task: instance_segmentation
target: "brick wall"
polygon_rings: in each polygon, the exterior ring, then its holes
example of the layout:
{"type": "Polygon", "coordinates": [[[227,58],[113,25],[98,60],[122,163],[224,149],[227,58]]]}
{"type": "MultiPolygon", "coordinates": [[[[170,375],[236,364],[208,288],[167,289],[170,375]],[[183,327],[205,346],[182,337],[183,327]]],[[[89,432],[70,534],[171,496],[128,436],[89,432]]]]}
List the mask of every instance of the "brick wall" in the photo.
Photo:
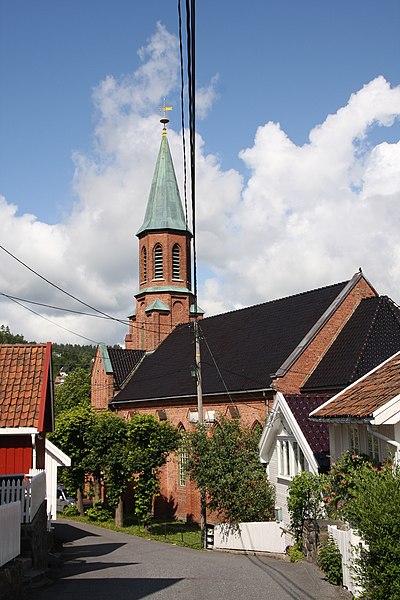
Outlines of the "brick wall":
{"type": "Polygon", "coordinates": [[[274,381],[274,387],[279,391],[290,393],[299,393],[301,387],[309,377],[355,310],[362,299],[367,297],[376,296],[376,293],[364,278],[361,278],[339,306],[329,320],[317,334],[308,346],[283,377],[279,378],[274,381]]]}
{"type": "Polygon", "coordinates": [[[113,398],[114,392],[113,374],[107,374],[104,369],[104,365],[100,355],[99,348],[97,348],[96,354],[93,366],[91,380],[91,403],[92,407],[98,410],[104,410],[108,408],[109,401],[113,398]]]}
{"type": "MultiPolygon", "coordinates": [[[[155,515],[159,517],[173,516],[181,520],[193,520],[199,523],[200,517],[200,495],[194,483],[187,478],[184,486],[180,486],[179,475],[179,461],[177,455],[170,455],[166,465],[160,469],[160,486],[161,494],[155,499],[154,508],[155,515]]],[[[250,395],[242,394],[238,397],[233,397],[233,402],[224,396],[203,399],[203,404],[204,411],[215,411],[217,422],[221,415],[229,416],[236,406],[244,423],[251,427],[257,422],[263,427],[265,423],[268,411],[272,405],[272,395],[265,397],[261,394],[250,395]]],[[[165,402],[161,405],[152,404],[152,406],[138,405],[134,408],[122,407],[116,410],[123,418],[128,418],[135,413],[157,415],[157,410],[163,409],[168,420],[174,425],[187,431],[193,430],[196,426],[190,422],[190,412],[197,412],[196,400],[194,398],[192,403],[185,402],[179,403],[165,402]]],[[[211,523],[215,522],[215,515],[208,515],[207,520],[211,523]]]]}

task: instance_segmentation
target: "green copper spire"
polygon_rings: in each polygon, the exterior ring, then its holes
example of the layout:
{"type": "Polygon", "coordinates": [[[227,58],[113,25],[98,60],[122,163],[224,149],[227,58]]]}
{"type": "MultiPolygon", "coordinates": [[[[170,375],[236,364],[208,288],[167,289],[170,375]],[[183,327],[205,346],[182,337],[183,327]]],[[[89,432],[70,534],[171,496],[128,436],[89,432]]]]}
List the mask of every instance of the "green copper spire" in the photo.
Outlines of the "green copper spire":
{"type": "Polygon", "coordinates": [[[182,231],[187,231],[186,223],[181,201],[168,141],[166,135],[165,125],[164,127],[160,148],[154,173],[150,192],[143,224],[137,233],[138,236],[146,231],[153,230],[162,230],[169,229],[182,231]]]}

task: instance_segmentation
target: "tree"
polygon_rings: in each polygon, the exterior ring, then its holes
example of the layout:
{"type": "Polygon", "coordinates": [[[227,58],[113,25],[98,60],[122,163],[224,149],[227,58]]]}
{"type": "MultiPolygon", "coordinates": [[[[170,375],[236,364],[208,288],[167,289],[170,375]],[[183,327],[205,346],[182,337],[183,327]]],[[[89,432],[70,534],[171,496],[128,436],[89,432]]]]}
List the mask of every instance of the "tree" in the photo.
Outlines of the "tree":
{"type": "Polygon", "coordinates": [[[400,466],[394,467],[388,463],[380,469],[365,463],[354,475],[352,490],[352,494],[343,505],[342,512],[353,528],[354,527],[367,545],[359,549],[356,571],[360,583],[364,589],[365,595],[372,600],[395,600],[400,598],[400,520],[399,516],[400,496],[400,466]]]}
{"type": "Polygon", "coordinates": [[[160,422],[152,415],[135,414],[128,424],[128,440],[129,454],[135,478],[135,513],[141,521],[147,522],[151,512],[153,496],[159,491],[158,470],[166,461],[168,454],[176,450],[178,446],[180,437],[177,429],[167,421],[160,422]]]}
{"type": "Polygon", "coordinates": [[[0,327],[0,344],[24,344],[28,343],[24,338],[23,334],[12,334],[8,326],[7,327],[3,323],[0,327]]]}
{"type": "Polygon", "coordinates": [[[62,412],[80,406],[90,406],[91,400],[91,377],[90,373],[82,368],[77,368],[69,374],[62,385],[55,387],[55,415],[57,419],[62,412]]]}
{"type": "Polygon", "coordinates": [[[123,525],[123,511],[122,496],[132,478],[133,468],[133,462],[129,450],[127,421],[115,414],[108,411],[96,414],[96,419],[90,433],[88,441],[89,446],[86,464],[88,469],[93,473],[95,484],[95,500],[100,500],[100,483],[104,484],[109,505],[115,508],[115,523],[117,527],[123,525]]]}
{"type": "Polygon", "coordinates": [[[83,502],[83,491],[88,465],[87,456],[93,429],[95,425],[96,418],[96,414],[90,407],[81,405],[62,412],[58,417],[54,432],[49,435],[50,440],[61,448],[71,459],[71,467],[65,470],[66,484],[75,491],[77,495],[77,507],[81,515],[84,515],[83,502]]]}
{"type": "Polygon", "coordinates": [[[314,521],[324,516],[324,508],[322,503],[325,478],[323,475],[314,474],[307,471],[303,471],[292,478],[287,503],[290,516],[290,526],[297,543],[301,542],[303,533],[303,529],[305,521],[310,520],[314,521]]]}
{"type": "Polygon", "coordinates": [[[223,416],[220,421],[220,426],[215,427],[212,432],[204,426],[200,426],[193,432],[186,433],[189,455],[188,466],[190,475],[202,493],[206,492],[207,506],[211,511],[216,511],[222,520],[232,524],[243,522],[270,520],[273,516],[274,498],[274,491],[267,479],[265,471],[259,460],[258,445],[259,436],[241,424],[240,419],[230,419],[223,416]]]}

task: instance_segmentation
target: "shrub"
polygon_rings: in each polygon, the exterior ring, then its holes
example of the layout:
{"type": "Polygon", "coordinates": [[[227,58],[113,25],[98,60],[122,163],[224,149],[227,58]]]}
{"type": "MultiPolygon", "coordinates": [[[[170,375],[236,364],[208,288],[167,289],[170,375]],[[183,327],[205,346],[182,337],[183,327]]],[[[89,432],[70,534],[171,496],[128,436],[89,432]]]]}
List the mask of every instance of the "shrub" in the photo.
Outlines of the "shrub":
{"type": "Polygon", "coordinates": [[[343,454],[341,458],[335,461],[331,468],[330,472],[323,489],[324,501],[328,516],[335,518],[344,516],[343,507],[354,497],[355,487],[355,476],[365,467],[371,470],[378,468],[366,454],[358,454],[348,451],[343,454]]]}
{"type": "Polygon", "coordinates": [[[343,513],[345,517],[366,543],[366,547],[359,548],[355,572],[358,580],[365,592],[366,596],[372,600],[398,600],[400,596],[400,523],[399,513],[400,499],[400,467],[395,468],[388,464],[377,470],[366,465],[356,473],[352,486],[352,496],[343,507],[343,513]]]}
{"type": "Polygon", "coordinates": [[[288,500],[288,508],[290,515],[290,523],[291,529],[295,537],[296,542],[300,542],[302,537],[304,522],[310,519],[315,520],[323,516],[324,511],[322,501],[322,487],[325,480],[323,476],[317,475],[304,471],[292,478],[290,486],[288,500]]]}
{"type": "Polygon", "coordinates": [[[292,546],[288,546],[286,550],[286,552],[290,558],[290,562],[295,563],[301,561],[303,558],[303,553],[301,549],[301,543],[297,543],[292,546]]]}
{"type": "Polygon", "coordinates": [[[77,516],[79,515],[79,511],[76,505],[74,503],[72,506],[72,504],[65,507],[62,513],[62,516],[67,516],[65,517],[72,516],[77,516]]]}
{"type": "Polygon", "coordinates": [[[318,565],[326,575],[329,582],[335,585],[341,585],[343,580],[342,565],[342,559],[340,551],[335,541],[332,536],[328,536],[327,542],[319,548],[317,560],[318,565]]]}
{"type": "Polygon", "coordinates": [[[86,515],[91,521],[102,522],[107,522],[113,518],[112,511],[108,508],[104,506],[101,502],[98,502],[93,505],[93,507],[86,510],[86,515]]]}

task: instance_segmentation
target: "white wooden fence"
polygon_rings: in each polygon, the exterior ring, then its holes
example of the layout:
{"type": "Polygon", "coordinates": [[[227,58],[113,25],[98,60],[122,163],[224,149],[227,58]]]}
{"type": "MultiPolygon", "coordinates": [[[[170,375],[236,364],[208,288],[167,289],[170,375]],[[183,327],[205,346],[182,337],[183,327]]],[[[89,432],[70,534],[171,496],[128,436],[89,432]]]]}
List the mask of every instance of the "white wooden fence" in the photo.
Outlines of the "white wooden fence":
{"type": "Polygon", "coordinates": [[[46,497],[46,476],[45,471],[31,470],[29,475],[18,478],[10,475],[10,479],[3,479],[0,483],[0,506],[16,502],[20,502],[20,523],[30,523],[33,519],[42,503],[46,497]]]}
{"type": "Polygon", "coordinates": [[[285,536],[280,523],[272,521],[270,522],[260,522],[240,523],[238,529],[233,528],[227,524],[217,524],[214,528],[214,548],[217,549],[246,551],[259,551],[284,554],[286,546],[285,536]]]}
{"type": "Polygon", "coordinates": [[[355,549],[361,545],[365,545],[362,539],[350,528],[346,530],[338,529],[337,525],[328,525],[328,534],[330,534],[336,542],[342,556],[343,584],[353,595],[358,597],[362,595],[362,588],[355,582],[353,567],[354,567],[355,549]]]}
{"type": "Polygon", "coordinates": [[[2,566],[20,554],[21,503],[19,501],[6,504],[0,506],[0,567],[2,566]]]}

